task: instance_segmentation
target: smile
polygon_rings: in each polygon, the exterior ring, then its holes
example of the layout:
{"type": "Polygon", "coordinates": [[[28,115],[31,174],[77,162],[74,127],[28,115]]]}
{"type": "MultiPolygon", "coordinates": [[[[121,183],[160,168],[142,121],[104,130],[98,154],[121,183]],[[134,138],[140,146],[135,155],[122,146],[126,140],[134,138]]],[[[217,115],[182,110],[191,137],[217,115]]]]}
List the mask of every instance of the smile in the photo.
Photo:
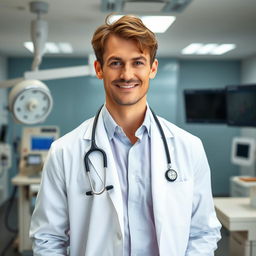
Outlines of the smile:
{"type": "Polygon", "coordinates": [[[127,86],[118,86],[121,88],[128,88],[126,89],[130,88],[133,88],[137,85],[131,85],[127,86]]]}
{"type": "Polygon", "coordinates": [[[116,84],[116,86],[118,86],[120,88],[126,89],[130,89],[135,87],[139,85],[138,84],[134,84],[122,85],[116,84]]]}

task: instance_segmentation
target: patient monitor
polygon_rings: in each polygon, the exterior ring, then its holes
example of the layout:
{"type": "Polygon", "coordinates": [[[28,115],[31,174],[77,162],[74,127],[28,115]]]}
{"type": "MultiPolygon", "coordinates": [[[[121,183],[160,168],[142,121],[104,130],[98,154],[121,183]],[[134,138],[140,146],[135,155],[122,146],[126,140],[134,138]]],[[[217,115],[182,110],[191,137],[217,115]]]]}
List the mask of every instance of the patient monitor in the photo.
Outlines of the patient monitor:
{"type": "Polygon", "coordinates": [[[244,166],[248,166],[252,165],[255,161],[255,152],[256,154],[255,147],[255,139],[251,138],[239,137],[234,137],[232,142],[231,161],[232,163],[244,166]]]}
{"type": "Polygon", "coordinates": [[[20,174],[28,176],[37,176],[41,174],[42,167],[47,155],[49,149],[53,141],[59,137],[59,128],[55,126],[39,126],[37,127],[25,127],[23,130],[21,145],[21,157],[19,166],[20,174]]]}

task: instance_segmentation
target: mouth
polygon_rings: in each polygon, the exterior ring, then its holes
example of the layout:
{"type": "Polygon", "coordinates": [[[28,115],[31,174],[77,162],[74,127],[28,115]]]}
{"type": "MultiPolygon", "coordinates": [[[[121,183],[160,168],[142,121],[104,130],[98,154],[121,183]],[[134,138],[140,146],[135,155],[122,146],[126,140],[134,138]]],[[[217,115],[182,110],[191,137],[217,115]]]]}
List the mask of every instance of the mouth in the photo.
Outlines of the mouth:
{"type": "Polygon", "coordinates": [[[140,83],[136,82],[124,83],[120,82],[122,83],[115,83],[113,84],[119,88],[124,89],[131,89],[136,87],[139,86],[140,83]]]}
{"type": "Polygon", "coordinates": [[[124,85],[118,85],[118,84],[116,85],[120,88],[127,89],[136,88],[134,87],[138,86],[138,84],[134,84],[124,85]]]}

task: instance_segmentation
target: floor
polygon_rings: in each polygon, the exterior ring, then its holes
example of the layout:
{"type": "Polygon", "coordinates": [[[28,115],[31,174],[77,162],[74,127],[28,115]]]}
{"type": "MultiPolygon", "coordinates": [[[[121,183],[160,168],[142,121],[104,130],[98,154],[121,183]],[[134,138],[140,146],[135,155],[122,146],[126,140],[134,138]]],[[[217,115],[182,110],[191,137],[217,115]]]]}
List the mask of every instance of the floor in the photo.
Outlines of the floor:
{"type": "MultiPolygon", "coordinates": [[[[4,215],[6,211],[7,207],[7,206],[6,202],[4,205],[0,207],[0,256],[21,256],[17,249],[17,233],[13,233],[7,230],[4,223],[4,215]],[[4,247],[8,244],[10,244],[9,248],[8,249],[4,254],[3,251],[4,247]]],[[[229,234],[228,230],[222,229],[222,238],[218,244],[218,248],[215,253],[215,256],[230,256],[232,255],[228,255],[228,238],[229,234]]],[[[17,201],[14,201],[14,202],[13,206],[9,215],[9,222],[8,222],[13,229],[17,229],[17,201]]],[[[21,255],[24,256],[32,256],[32,252],[25,252],[21,255]]]]}

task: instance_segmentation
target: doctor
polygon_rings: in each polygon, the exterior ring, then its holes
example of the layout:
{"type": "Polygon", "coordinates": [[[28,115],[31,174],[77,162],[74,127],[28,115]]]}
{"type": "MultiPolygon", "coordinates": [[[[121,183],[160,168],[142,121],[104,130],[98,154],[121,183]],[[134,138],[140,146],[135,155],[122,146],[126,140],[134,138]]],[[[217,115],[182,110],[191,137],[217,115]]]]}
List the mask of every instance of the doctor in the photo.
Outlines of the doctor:
{"type": "Polygon", "coordinates": [[[157,72],[158,62],[155,58],[157,47],[157,42],[154,34],[144,26],[140,19],[128,15],[109,25],[107,18],[105,24],[99,27],[94,34],[92,44],[96,55],[95,68],[97,77],[103,81],[106,95],[106,100],[97,120],[95,139],[96,145],[107,153],[106,183],[104,180],[103,158],[100,152],[94,152],[89,157],[91,184],[84,163],[84,156],[90,150],[92,143],[93,118],[86,121],[77,128],[53,143],[43,170],[42,181],[31,223],[30,235],[33,240],[33,248],[34,256],[58,256],[62,255],[83,256],[213,256],[217,242],[220,238],[220,225],[215,214],[211,191],[210,172],[203,146],[199,139],[161,118],[159,120],[165,136],[171,160],[171,167],[177,175],[171,178],[166,175],[167,163],[165,149],[158,126],[147,103],[147,92],[149,88],[149,80],[154,78],[157,72]],[[92,187],[98,192],[103,186],[109,189],[98,195],[91,193],[92,187]]]}

